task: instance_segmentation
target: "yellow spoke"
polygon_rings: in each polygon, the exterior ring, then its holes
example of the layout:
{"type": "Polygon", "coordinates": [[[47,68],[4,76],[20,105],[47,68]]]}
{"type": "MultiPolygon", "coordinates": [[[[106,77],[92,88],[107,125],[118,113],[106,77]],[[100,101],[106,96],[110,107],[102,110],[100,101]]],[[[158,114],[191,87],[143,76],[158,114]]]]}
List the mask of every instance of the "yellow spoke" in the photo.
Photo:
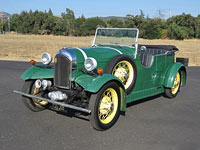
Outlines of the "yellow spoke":
{"type": "Polygon", "coordinates": [[[118,96],[116,92],[113,88],[108,88],[102,95],[102,96],[99,102],[98,113],[99,119],[102,123],[106,124],[110,122],[111,122],[115,115],[118,107],[118,96]]]}
{"type": "MultiPolygon", "coordinates": [[[[36,105],[40,106],[41,105],[45,105],[49,102],[39,100],[37,99],[33,99],[33,103],[36,105]]],[[[33,91],[33,95],[42,97],[41,93],[37,93],[39,92],[39,89],[35,87],[34,87],[33,91]]]]}
{"type": "Polygon", "coordinates": [[[180,73],[178,72],[175,78],[173,86],[171,89],[172,94],[176,94],[178,91],[180,84],[180,73]]]}
{"type": "Polygon", "coordinates": [[[134,76],[134,71],[132,65],[131,66],[130,62],[126,61],[122,61],[118,63],[114,68],[112,74],[114,75],[121,80],[124,85],[126,89],[130,86],[133,80],[134,76]],[[125,78],[126,75],[129,78],[125,78]]]}

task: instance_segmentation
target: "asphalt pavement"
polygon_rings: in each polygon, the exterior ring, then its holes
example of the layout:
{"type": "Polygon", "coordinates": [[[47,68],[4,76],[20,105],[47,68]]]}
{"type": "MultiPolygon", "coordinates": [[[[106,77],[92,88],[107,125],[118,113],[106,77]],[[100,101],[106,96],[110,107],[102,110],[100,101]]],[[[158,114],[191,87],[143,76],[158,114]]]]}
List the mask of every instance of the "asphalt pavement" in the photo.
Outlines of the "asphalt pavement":
{"type": "Polygon", "coordinates": [[[118,121],[111,129],[102,132],[94,130],[91,126],[86,116],[80,116],[76,117],[64,114],[56,113],[55,111],[47,110],[40,112],[32,112],[26,108],[21,100],[21,96],[12,92],[14,89],[21,90],[24,81],[20,79],[20,76],[30,65],[24,62],[8,61],[0,61],[0,150],[199,150],[200,148],[200,67],[187,67],[188,75],[187,85],[182,88],[178,96],[174,99],[168,99],[161,96],[157,96],[135,102],[129,105],[125,116],[121,115],[118,121]]]}

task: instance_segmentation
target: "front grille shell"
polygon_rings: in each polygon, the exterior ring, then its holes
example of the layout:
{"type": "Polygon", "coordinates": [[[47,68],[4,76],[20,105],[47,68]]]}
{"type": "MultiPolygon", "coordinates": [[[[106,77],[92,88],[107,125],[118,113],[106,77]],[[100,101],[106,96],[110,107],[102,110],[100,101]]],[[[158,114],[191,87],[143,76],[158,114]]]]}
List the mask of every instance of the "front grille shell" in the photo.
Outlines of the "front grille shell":
{"type": "Polygon", "coordinates": [[[70,89],[71,87],[72,69],[76,69],[76,57],[73,51],[71,50],[66,49],[68,48],[64,48],[57,52],[56,59],[54,73],[54,85],[57,87],[66,89],[70,89]]]}

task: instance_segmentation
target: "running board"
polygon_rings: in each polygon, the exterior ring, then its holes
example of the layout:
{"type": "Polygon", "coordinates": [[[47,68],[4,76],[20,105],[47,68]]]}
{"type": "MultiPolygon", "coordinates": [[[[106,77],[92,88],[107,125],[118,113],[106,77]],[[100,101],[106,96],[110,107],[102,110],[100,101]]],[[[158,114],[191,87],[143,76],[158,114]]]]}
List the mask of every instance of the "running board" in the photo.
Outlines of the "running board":
{"type": "Polygon", "coordinates": [[[50,103],[55,104],[68,108],[80,111],[85,112],[90,114],[91,112],[92,111],[81,107],[79,107],[72,105],[68,104],[55,101],[45,98],[37,96],[36,96],[19,91],[15,90],[13,92],[24,96],[32,98],[37,99],[44,101],[46,101],[50,103]]]}

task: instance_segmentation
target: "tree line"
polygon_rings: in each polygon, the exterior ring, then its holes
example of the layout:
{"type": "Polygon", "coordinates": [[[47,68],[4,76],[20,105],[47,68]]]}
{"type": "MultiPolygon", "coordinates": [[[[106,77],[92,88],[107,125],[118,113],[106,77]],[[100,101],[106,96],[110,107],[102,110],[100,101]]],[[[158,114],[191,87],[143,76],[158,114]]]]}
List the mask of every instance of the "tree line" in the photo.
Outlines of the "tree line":
{"type": "Polygon", "coordinates": [[[139,15],[132,15],[128,14],[123,21],[117,18],[113,18],[108,20],[103,20],[98,17],[90,18],[86,18],[82,15],[81,17],[76,18],[73,11],[68,8],[67,7],[66,11],[61,14],[61,16],[54,16],[50,8],[48,12],[37,11],[39,10],[34,11],[30,10],[29,12],[23,11],[19,14],[13,14],[11,18],[5,21],[0,23],[0,27],[0,31],[5,30],[3,31],[8,31],[10,25],[10,30],[18,33],[27,34],[49,34],[69,36],[87,36],[94,35],[95,31],[97,27],[127,28],[138,28],[140,31],[140,37],[146,39],[156,39],[165,38],[183,40],[183,39],[200,38],[200,14],[196,18],[190,14],[186,14],[184,13],[180,15],[174,16],[167,19],[163,19],[161,15],[157,17],[153,18],[148,18],[150,17],[144,15],[143,11],[141,9],[139,15]]]}

